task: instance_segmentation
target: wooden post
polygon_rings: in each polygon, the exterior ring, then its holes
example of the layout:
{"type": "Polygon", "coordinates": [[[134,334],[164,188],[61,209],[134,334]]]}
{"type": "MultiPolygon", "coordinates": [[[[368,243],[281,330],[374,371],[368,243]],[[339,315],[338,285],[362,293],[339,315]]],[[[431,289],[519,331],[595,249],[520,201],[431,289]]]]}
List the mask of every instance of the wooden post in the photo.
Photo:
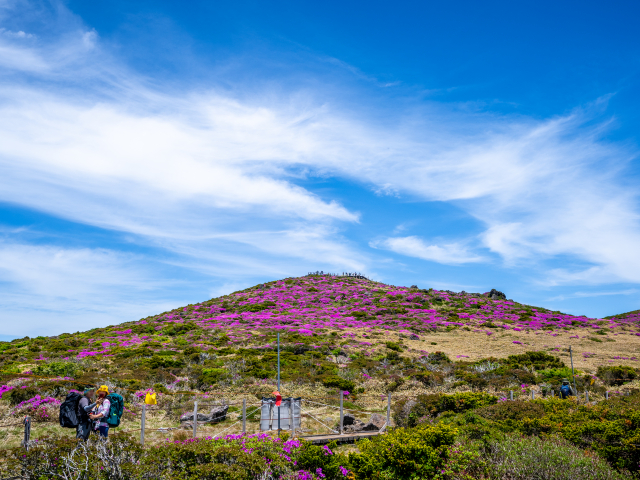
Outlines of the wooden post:
{"type": "Polygon", "coordinates": [[[510,390],[510,400],[513,401],[513,392],[514,391],[510,390]]]}
{"type": "Polygon", "coordinates": [[[343,422],[344,418],[343,413],[343,399],[344,395],[342,390],[340,390],[339,393],[340,397],[339,402],[340,400],[340,413],[339,428],[339,432],[341,436],[344,433],[343,428],[343,422]]]}
{"type": "Polygon", "coordinates": [[[533,388],[531,391],[531,399],[534,400],[535,398],[535,394],[533,388]]]}
{"type": "Polygon", "coordinates": [[[589,392],[587,391],[585,391],[585,399],[588,404],[589,401],[589,392]]]}
{"type": "Polygon", "coordinates": [[[390,426],[390,419],[391,401],[391,394],[392,393],[388,392],[388,396],[387,413],[387,417],[386,419],[387,425],[386,429],[388,430],[390,426]]]}
{"type": "Polygon", "coordinates": [[[551,397],[553,398],[555,395],[555,393],[553,389],[551,389],[551,397]]]}
{"type": "Polygon", "coordinates": [[[609,393],[607,390],[605,393],[605,399],[608,400],[609,400],[609,393]]]}
{"type": "Polygon", "coordinates": [[[246,434],[246,399],[243,399],[242,416],[242,433],[245,434],[246,434]]]}
{"type": "Polygon", "coordinates": [[[28,452],[29,446],[30,436],[31,424],[31,420],[30,416],[26,416],[24,420],[24,434],[23,445],[28,452]]]}
{"type": "Polygon", "coordinates": [[[193,439],[197,438],[197,419],[198,411],[197,404],[197,400],[194,401],[193,421],[193,439]]]}
{"type": "Polygon", "coordinates": [[[144,446],[145,434],[146,411],[146,404],[144,403],[142,404],[141,421],[141,425],[140,442],[142,446],[144,446]]]}

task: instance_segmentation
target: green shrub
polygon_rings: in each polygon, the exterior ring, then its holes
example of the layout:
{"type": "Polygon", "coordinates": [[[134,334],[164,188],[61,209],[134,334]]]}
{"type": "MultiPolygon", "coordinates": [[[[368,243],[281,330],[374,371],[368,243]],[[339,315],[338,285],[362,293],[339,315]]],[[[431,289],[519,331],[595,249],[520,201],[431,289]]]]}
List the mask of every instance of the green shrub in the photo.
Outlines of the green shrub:
{"type": "Polygon", "coordinates": [[[349,464],[354,474],[356,479],[412,479],[443,478],[442,473],[453,473],[463,471],[469,461],[466,455],[454,451],[454,442],[457,431],[448,425],[438,425],[413,428],[399,428],[382,435],[358,442],[360,453],[349,453],[349,464]]]}
{"type": "Polygon", "coordinates": [[[530,351],[522,354],[508,356],[504,361],[504,363],[509,365],[513,368],[521,368],[524,366],[532,367],[536,370],[541,370],[553,368],[562,368],[566,365],[557,357],[550,355],[545,352],[535,351],[530,351]]]}
{"type": "Polygon", "coordinates": [[[326,446],[312,445],[309,441],[301,440],[302,447],[297,458],[297,467],[306,470],[313,472],[321,471],[323,475],[329,478],[344,478],[340,470],[340,466],[347,464],[348,460],[346,456],[342,454],[337,454],[333,451],[337,445],[333,442],[326,446]]]}
{"type": "Polygon", "coordinates": [[[39,390],[32,386],[26,388],[22,388],[19,386],[10,391],[6,393],[1,397],[4,399],[8,399],[11,405],[16,405],[24,401],[32,398],[36,396],[39,392],[39,390]]]}
{"type": "Polygon", "coordinates": [[[163,368],[176,368],[180,367],[184,365],[184,363],[178,360],[175,360],[161,356],[156,354],[149,361],[149,365],[152,369],[163,368]]]}
{"type": "MultiPolygon", "coordinates": [[[[451,363],[450,359],[445,353],[440,351],[435,351],[437,352],[429,354],[426,356],[426,360],[431,363],[451,363]]],[[[432,342],[432,344],[434,344],[435,345],[436,344],[432,342]]]]}
{"type": "Polygon", "coordinates": [[[47,363],[40,364],[33,368],[32,370],[34,374],[42,376],[52,376],[73,377],[82,372],[82,368],[79,364],[72,362],[55,361],[47,363]]]}
{"type": "Polygon", "coordinates": [[[563,378],[572,378],[573,374],[571,368],[567,367],[561,368],[552,368],[548,369],[540,370],[536,372],[538,382],[548,382],[553,384],[560,383],[563,378]]]}
{"type": "Polygon", "coordinates": [[[188,356],[193,354],[200,353],[201,350],[198,348],[191,346],[189,346],[183,350],[183,354],[186,356],[188,356]]]}
{"type": "Polygon", "coordinates": [[[599,366],[597,372],[597,376],[601,379],[608,385],[615,386],[619,386],[627,382],[634,380],[637,376],[637,371],[633,367],[620,365],[621,366],[599,366]]]}
{"type": "Polygon", "coordinates": [[[519,421],[525,418],[541,418],[546,414],[539,402],[523,401],[515,401],[506,401],[479,408],[474,412],[478,415],[486,419],[496,422],[500,422],[519,421]]]}
{"type": "Polygon", "coordinates": [[[557,480],[619,480],[631,478],[628,474],[617,472],[613,469],[603,460],[570,444],[566,441],[558,438],[543,439],[536,437],[528,437],[508,436],[501,440],[493,441],[485,448],[475,473],[483,478],[494,480],[527,480],[534,479],[557,480]]]}
{"type": "Polygon", "coordinates": [[[402,351],[402,350],[401,346],[397,343],[391,342],[386,342],[385,344],[388,349],[398,352],[402,351]]]}
{"type": "Polygon", "coordinates": [[[331,388],[335,388],[339,389],[343,391],[353,391],[355,388],[355,383],[352,381],[344,379],[336,375],[330,375],[323,378],[322,382],[325,387],[331,388]]]}
{"type": "Polygon", "coordinates": [[[405,405],[398,405],[399,409],[395,409],[394,413],[397,418],[404,413],[406,416],[406,424],[409,426],[416,426],[422,417],[434,417],[445,412],[451,412],[458,413],[489,405],[496,404],[498,397],[482,392],[467,392],[450,395],[438,394],[418,395],[416,402],[407,414],[406,409],[405,405]],[[402,413],[401,409],[405,409],[402,413]]]}
{"type": "Polygon", "coordinates": [[[227,373],[226,369],[220,368],[207,368],[203,369],[199,378],[200,383],[204,385],[212,385],[217,383],[225,377],[227,373]]]}

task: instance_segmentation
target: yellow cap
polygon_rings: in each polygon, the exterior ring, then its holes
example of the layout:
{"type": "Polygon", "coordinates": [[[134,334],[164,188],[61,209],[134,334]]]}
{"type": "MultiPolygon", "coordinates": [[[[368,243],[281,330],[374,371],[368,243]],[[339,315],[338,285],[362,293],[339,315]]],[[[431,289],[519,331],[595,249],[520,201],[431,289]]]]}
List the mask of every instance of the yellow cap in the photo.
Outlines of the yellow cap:
{"type": "Polygon", "coordinates": [[[98,388],[97,393],[102,392],[104,392],[108,394],[109,392],[108,386],[104,385],[102,385],[98,388]]]}

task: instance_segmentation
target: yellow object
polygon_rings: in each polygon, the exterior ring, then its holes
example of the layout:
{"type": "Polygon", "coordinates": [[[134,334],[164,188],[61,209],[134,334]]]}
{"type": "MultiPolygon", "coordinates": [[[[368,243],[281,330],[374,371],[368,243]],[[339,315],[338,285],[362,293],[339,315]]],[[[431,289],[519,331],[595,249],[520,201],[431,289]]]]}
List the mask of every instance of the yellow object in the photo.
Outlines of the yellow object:
{"type": "Polygon", "coordinates": [[[147,393],[145,399],[145,404],[151,405],[155,405],[157,404],[156,397],[156,393],[147,393]]]}
{"type": "Polygon", "coordinates": [[[101,385],[97,391],[96,393],[102,392],[106,392],[104,393],[109,394],[109,391],[108,386],[104,385],[101,385]]]}

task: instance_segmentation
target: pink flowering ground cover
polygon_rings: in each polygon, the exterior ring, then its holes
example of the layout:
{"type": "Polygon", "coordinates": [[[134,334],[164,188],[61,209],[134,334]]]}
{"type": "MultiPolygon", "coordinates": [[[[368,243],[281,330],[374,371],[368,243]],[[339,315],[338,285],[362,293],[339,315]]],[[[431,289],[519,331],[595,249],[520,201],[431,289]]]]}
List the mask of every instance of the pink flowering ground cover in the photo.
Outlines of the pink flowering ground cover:
{"type": "MultiPolygon", "coordinates": [[[[186,390],[215,391],[218,386],[249,384],[266,388],[276,375],[276,333],[280,333],[282,350],[282,379],[361,393],[373,379],[381,379],[392,388],[399,388],[410,379],[432,386],[441,384],[448,374],[456,376],[450,384],[483,389],[490,376],[496,377],[498,370],[475,366],[485,359],[500,359],[503,365],[508,357],[539,350],[568,364],[568,345],[573,345],[573,359],[580,372],[593,373],[602,365],[621,364],[635,367],[640,336],[640,311],[614,317],[595,319],[527,305],[491,294],[443,291],[389,285],[360,278],[312,275],[269,282],[206,301],[107,328],[95,328],[86,332],[0,343],[0,368],[5,374],[47,379],[49,392],[59,396],[62,390],[53,383],[77,385],[110,381],[133,392],[156,391],[167,394],[186,390]],[[457,363],[456,369],[429,367],[440,362],[457,363]]],[[[499,385],[533,383],[537,378],[505,367],[499,385]]],[[[8,386],[0,395],[13,397],[8,386]]],[[[545,378],[558,379],[549,373],[545,378]]]]}

